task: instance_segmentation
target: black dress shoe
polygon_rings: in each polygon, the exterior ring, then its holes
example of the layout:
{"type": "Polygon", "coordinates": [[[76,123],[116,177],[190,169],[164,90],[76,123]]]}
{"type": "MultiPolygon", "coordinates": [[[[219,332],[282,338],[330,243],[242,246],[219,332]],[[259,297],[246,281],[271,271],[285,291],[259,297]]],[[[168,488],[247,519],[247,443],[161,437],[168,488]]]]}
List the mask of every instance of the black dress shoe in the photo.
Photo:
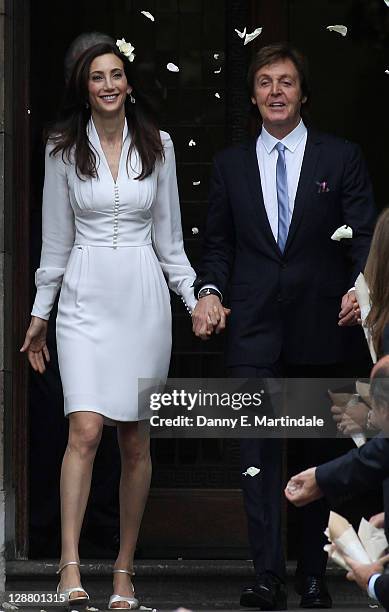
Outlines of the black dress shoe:
{"type": "Polygon", "coordinates": [[[253,587],[246,587],[241,594],[240,603],[241,606],[258,608],[263,611],[268,611],[287,610],[287,596],[285,584],[276,576],[270,573],[264,573],[259,576],[256,583],[253,587]]]}
{"type": "Polygon", "coordinates": [[[300,588],[298,591],[301,596],[300,607],[306,609],[328,609],[332,607],[332,600],[323,577],[308,576],[302,579],[300,588]]]}

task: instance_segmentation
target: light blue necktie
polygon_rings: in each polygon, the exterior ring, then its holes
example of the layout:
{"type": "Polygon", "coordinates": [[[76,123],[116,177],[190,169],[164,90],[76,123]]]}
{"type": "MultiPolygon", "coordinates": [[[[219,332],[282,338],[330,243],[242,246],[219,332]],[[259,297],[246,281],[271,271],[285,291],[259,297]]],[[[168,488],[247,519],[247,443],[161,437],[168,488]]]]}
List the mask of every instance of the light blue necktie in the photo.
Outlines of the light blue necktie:
{"type": "Polygon", "coordinates": [[[281,251],[284,252],[285,246],[287,239],[289,227],[289,208],[288,191],[287,176],[285,160],[285,146],[280,142],[278,142],[275,147],[278,152],[278,157],[276,167],[276,183],[278,207],[278,231],[277,242],[281,251]]]}

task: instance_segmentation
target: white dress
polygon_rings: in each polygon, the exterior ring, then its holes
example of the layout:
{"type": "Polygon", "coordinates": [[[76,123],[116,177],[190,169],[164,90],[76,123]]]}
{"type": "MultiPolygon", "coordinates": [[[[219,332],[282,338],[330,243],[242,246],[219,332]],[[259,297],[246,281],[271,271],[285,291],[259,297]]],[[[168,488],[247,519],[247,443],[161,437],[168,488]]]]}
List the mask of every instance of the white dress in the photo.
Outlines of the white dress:
{"type": "Polygon", "coordinates": [[[74,163],[65,163],[60,152],[54,157],[49,155],[54,145],[47,145],[43,202],[42,252],[40,266],[36,273],[37,294],[31,314],[48,320],[57,293],[61,285],[57,322],[57,348],[64,398],[65,415],[77,411],[92,411],[103,415],[107,423],[139,420],[138,403],[138,378],[166,380],[171,352],[171,310],[168,286],[181,297],[190,312],[196,304],[192,286],[196,275],[184,253],[173,144],[168,133],[161,132],[166,160],[157,163],[153,173],[144,180],[134,180],[141,170],[138,155],[134,153],[126,166],[130,137],[126,123],[123,132],[123,143],[117,180],[114,182],[92,119],[88,126],[88,138],[97,155],[98,178],[82,180],[77,177],[74,163]]]}

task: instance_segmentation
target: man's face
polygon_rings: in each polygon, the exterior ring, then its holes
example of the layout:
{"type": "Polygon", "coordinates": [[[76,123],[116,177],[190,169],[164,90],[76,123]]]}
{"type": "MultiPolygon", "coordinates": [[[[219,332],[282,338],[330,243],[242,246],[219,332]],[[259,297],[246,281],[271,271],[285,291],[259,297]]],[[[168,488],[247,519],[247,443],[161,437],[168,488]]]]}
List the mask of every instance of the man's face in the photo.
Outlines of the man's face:
{"type": "Polygon", "coordinates": [[[298,124],[300,120],[300,112],[301,104],[306,102],[306,97],[302,96],[300,80],[297,70],[293,62],[289,59],[284,59],[264,66],[257,71],[254,78],[254,89],[252,99],[253,104],[256,104],[262,117],[264,127],[272,134],[272,129],[282,129],[287,133],[295,128],[298,124]]]}

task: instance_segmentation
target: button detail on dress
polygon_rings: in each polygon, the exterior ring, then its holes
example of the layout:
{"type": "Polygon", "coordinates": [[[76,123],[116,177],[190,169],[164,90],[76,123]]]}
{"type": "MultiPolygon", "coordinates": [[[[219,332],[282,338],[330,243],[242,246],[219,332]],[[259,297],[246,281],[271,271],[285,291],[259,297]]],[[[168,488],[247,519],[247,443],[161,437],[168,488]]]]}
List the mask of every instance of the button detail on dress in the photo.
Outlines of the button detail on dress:
{"type": "Polygon", "coordinates": [[[114,199],[113,216],[114,220],[113,225],[113,248],[116,249],[117,247],[118,229],[118,225],[119,203],[119,189],[117,184],[115,184],[114,189],[114,199]]]}

